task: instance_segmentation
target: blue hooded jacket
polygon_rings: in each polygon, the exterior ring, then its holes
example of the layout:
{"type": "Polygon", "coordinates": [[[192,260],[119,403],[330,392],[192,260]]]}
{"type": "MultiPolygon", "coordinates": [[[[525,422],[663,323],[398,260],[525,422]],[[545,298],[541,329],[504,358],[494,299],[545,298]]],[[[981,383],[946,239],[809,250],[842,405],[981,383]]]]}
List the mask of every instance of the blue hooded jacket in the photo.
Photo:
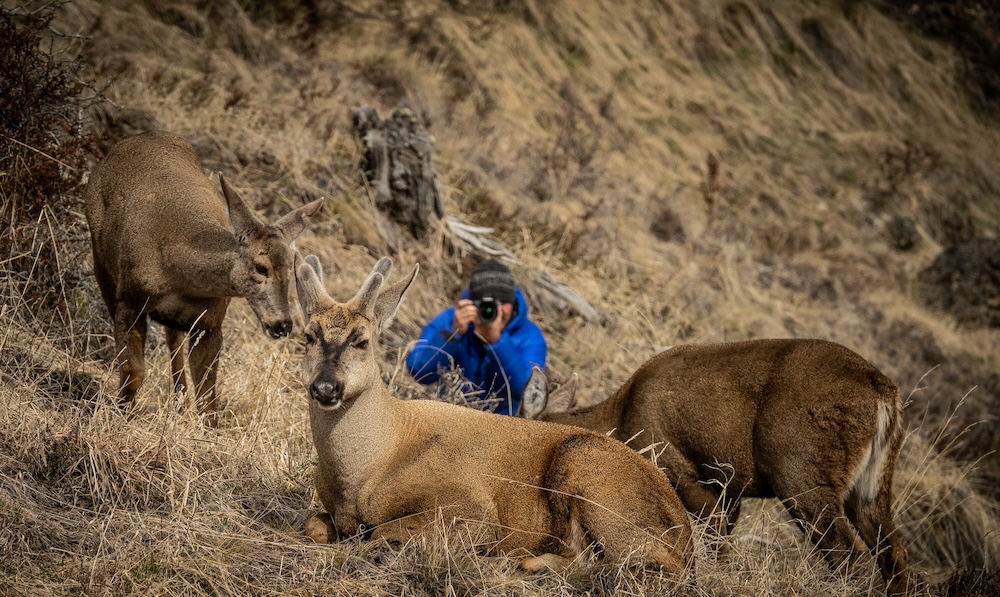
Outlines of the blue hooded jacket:
{"type": "MultiPolygon", "coordinates": [[[[528,319],[528,306],[520,289],[515,287],[516,309],[512,319],[504,329],[499,340],[493,344],[487,344],[473,332],[474,323],[464,335],[453,334],[454,305],[441,312],[424,327],[419,339],[407,355],[406,364],[412,376],[420,383],[429,384],[439,382],[438,367],[448,369],[453,364],[461,368],[465,377],[487,396],[494,394],[501,400],[494,412],[501,414],[517,414],[524,389],[534,364],[544,369],[547,349],[543,334],[536,324],[528,319]]],[[[469,293],[467,288],[460,298],[468,298],[469,293]]]]}

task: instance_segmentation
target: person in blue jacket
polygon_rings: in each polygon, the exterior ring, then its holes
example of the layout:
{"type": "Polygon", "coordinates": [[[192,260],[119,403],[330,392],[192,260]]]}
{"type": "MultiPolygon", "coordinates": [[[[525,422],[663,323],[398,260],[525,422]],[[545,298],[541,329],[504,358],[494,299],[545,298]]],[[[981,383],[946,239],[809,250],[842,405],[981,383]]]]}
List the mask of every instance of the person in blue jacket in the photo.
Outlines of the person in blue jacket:
{"type": "Polygon", "coordinates": [[[495,401],[483,400],[484,407],[500,414],[517,415],[523,391],[534,364],[544,370],[547,348],[541,329],[528,318],[528,306],[520,289],[515,286],[512,271],[494,258],[478,264],[471,274],[469,286],[454,304],[437,315],[424,327],[419,339],[407,355],[406,364],[415,381],[425,384],[438,383],[439,373],[456,365],[481,394],[481,398],[496,397],[495,401]]]}

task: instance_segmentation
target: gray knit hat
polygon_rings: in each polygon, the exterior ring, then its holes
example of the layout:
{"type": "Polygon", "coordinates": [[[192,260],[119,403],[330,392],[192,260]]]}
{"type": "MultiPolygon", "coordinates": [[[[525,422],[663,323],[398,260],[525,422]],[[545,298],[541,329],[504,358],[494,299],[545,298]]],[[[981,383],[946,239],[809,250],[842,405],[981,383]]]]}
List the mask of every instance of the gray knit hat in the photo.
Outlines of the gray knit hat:
{"type": "Polygon", "coordinates": [[[494,259],[489,259],[476,266],[471,275],[469,288],[470,292],[470,298],[474,301],[480,300],[485,297],[491,297],[502,303],[516,304],[515,286],[512,272],[506,265],[494,259]]]}

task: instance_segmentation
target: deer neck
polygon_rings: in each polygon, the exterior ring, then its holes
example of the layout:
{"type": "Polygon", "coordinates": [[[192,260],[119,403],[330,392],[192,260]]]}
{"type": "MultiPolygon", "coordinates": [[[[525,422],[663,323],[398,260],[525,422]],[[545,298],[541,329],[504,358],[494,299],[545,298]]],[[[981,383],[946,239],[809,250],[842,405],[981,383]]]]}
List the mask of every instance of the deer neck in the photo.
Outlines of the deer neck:
{"type": "Polygon", "coordinates": [[[622,407],[624,402],[624,387],[611,397],[597,404],[575,410],[547,415],[544,419],[552,422],[580,427],[603,433],[620,428],[622,407]]]}
{"type": "Polygon", "coordinates": [[[173,272],[175,279],[183,280],[187,296],[199,296],[209,298],[234,297],[242,295],[234,284],[232,272],[240,256],[237,239],[228,229],[213,229],[201,231],[197,239],[180,246],[172,247],[164,252],[167,260],[167,270],[173,272]]]}
{"type": "Polygon", "coordinates": [[[347,487],[357,487],[393,452],[400,436],[401,419],[398,413],[398,401],[382,385],[364,392],[335,411],[324,411],[314,402],[310,402],[310,422],[318,458],[328,470],[336,476],[340,484],[347,487]]]}

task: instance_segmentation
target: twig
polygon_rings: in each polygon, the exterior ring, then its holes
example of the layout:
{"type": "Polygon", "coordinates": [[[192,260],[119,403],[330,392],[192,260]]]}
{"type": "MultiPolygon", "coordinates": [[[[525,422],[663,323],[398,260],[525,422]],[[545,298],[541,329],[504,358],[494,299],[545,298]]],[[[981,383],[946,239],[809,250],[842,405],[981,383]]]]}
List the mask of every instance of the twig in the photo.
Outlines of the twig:
{"type": "Polygon", "coordinates": [[[4,138],[45,157],[72,171],[77,171],[77,168],[73,167],[50,155],[38,149],[24,143],[7,135],[3,135],[4,138]]]}
{"type": "MultiPolygon", "coordinates": [[[[516,258],[512,252],[488,235],[493,232],[493,228],[470,225],[452,216],[447,216],[446,221],[447,229],[452,239],[460,241],[479,254],[498,259],[510,266],[524,266],[522,262],[516,258]]],[[[533,271],[530,276],[535,289],[549,302],[559,308],[570,308],[588,321],[600,321],[600,316],[596,309],[573,289],[557,280],[547,271],[533,271]]]]}

